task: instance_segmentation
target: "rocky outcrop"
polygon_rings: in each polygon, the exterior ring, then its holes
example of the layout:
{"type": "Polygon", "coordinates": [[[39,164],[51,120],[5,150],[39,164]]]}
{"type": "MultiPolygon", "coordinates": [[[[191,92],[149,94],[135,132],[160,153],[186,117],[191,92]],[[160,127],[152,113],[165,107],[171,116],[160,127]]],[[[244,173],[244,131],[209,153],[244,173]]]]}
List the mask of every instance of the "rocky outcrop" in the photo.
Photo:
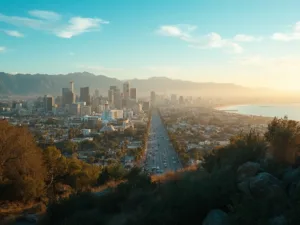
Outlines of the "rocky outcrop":
{"type": "Polygon", "coordinates": [[[226,213],[223,211],[218,209],[214,209],[209,212],[203,222],[202,225],[228,225],[229,223],[229,219],[227,213],[226,213]]]}
{"type": "Polygon", "coordinates": [[[237,174],[237,180],[238,182],[242,182],[254,176],[261,170],[260,165],[259,163],[253,162],[247,162],[238,167],[237,174]]]}
{"type": "Polygon", "coordinates": [[[286,219],[283,215],[279,215],[281,216],[277,216],[275,217],[270,219],[269,221],[269,225],[287,225],[288,223],[286,219]]]}
{"type": "Polygon", "coordinates": [[[281,196],[285,194],[280,181],[275,177],[268,173],[265,172],[257,174],[255,177],[250,178],[249,183],[249,187],[251,195],[255,198],[260,198],[275,197],[281,196]]]}

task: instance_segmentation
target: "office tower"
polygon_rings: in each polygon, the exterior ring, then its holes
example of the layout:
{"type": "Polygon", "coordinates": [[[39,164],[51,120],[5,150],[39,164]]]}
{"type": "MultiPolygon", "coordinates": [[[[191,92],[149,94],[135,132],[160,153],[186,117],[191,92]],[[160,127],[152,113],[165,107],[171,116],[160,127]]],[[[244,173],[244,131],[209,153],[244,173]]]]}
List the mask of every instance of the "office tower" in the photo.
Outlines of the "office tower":
{"type": "Polygon", "coordinates": [[[73,94],[74,92],[74,82],[72,80],[70,83],[70,90],[73,94]]]}
{"type": "Polygon", "coordinates": [[[151,105],[154,106],[156,101],[156,93],[153,91],[151,91],[151,95],[150,100],[151,105]]]}
{"type": "Polygon", "coordinates": [[[114,103],[114,90],[110,89],[109,91],[108,89],[108,103],[111,105],[115,104],[114,103]]]}
{"type": "Polygon", "coordinates": [[[115,89],[113,99],[114,97],[114,104],[115,108],[120,109],[122,109],[122,102],[121,93],[120,89],[115,89]]]}
{"type": "Polygon", "coordinates": [[[84,88],[80,88],[80,101],[85,102],[86,102],[86,105],[90,105],[90,98],[89,87],[82,87],[84,88]]]}
{"type": "Polygon", "coordinates": [[[124,99],[129,99],[129,94],[130,96],[129,90],[130,92],[130,87],[129,82],[125,82],[123,85],[123,91],[124,99]]]}
{"type": "Polygon", "coordinates": [[[51,112],[52,110],[53,105],[54,107],[54,98],[52,96],[46,95],[44,97],[44,108],[45,112],[51,112]]]}
{"type": "Polygon", "coordinates": [[[130,88],[130,99],[132,99],[136,100],[136,88],[130,88]]]}
{"type": "Polygon", "coordinates": [[[72,80],[70,83],[70,88],[62,88],[62,105],[71,104],[75,103],[75,100],[76,96],[74,92],[74,83],[72,80]]]}
{"type": "Polygon", "coordinates": [[[76,97],[74,93],[71,92],[69,88],[63,88],[62,91],[62,103],[63,105],[75,103],[75,97],[76,97]]]}

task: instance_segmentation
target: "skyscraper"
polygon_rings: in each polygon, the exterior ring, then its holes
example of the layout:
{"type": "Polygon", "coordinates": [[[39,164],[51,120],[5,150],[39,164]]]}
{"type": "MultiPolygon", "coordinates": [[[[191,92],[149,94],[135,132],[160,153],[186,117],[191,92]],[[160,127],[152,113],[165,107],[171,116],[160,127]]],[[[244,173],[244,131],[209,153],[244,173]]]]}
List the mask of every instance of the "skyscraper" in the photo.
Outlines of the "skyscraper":
{"type": "Polygon", "coordinates": [[[114,104],[115,108],[120,109],[122,109],[122,107],[121,93],[120,89],[115,89],[114,94],[114,98],[113,96],[114,100],[114,104]]]}
{"type": "Polygon", "coordinates": [[[127,99],[125,100],[129,99],[130,95],[129,91],[130,93],[130,86],[129,82],[125,82],[123,85],[123,91],[124,99],[127,99]]]}
{"type": "Polygon", "coordinates": [[[86,105],[90,105],[90,98],[89,87],[82,87],[84,88],[80,88],[80,101],[86,102],[86,105]]]}
{"type": "Polygon", "coordinates": [[[115,104],[114,103],[114,90],[113,89],[109,89],[108,92],[108,103],[111,105],[115,104]]]}
{"type": "Polygon", "coordinates": [[[62,105],[71,104],[75,103],[75,99],[76,97],[74,91],[74,83],[72,80],[70,83],[70,88],[62,88],[62,105]]]}
{"type": "Polygon", "coordinates": [[[46,95],[44,97],[44,108],[45,112],[51,112],[52,110],[53,105],[54,107],[54,98],[52,96],[46,95]]]}
{"type": "Polygon", "coordinates": [[[130,99],[132,99],[136,100],[136,88],[130,88],[130,99]]]}

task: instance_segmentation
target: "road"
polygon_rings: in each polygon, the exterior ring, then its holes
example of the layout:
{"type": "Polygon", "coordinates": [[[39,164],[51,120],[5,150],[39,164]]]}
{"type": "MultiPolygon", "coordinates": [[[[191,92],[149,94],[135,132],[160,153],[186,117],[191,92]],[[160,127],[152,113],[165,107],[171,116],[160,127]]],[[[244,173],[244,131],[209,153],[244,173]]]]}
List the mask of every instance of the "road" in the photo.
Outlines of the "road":
{"type": "Polygon", "coordinates": [[[179,160],[178,156],[173,147],[170,140],[169,141],[168,133],[161,119],[157,110],[152,110],[152,118],[147,146],[146,155],[146,159],[144,164],[145,170],[152,174],[160,174],[169,171],[176,171],[182,168],[182,166],[179,160]]]}

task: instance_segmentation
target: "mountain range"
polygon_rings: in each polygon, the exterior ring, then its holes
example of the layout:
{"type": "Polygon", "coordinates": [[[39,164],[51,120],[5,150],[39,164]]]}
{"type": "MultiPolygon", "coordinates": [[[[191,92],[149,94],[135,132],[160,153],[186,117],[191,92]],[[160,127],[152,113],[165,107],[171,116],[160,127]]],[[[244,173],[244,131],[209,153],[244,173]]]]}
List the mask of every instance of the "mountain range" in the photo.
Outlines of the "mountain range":
{"type": "MultiPolygon", "coordinates": [[[[91,92],[99,88],[100,93],[106,95],[109,88],[109,86],[116,85],[122,90],[122,85],[124,81],[102,75],[96,75],[86,72],[77,72],[64,75],[32,74],[11,74],[3,72],[0,72],[0,95],[24,95],[24,96],[49,94],[54,95],[61,95],[62,89],[64,87],[69,87],[69,82],[73,80],[76,93],[79,94],[79,88],[89,86],[91,91],[91,92]]],[[[163,94],[170,94],[172,93],[186,95],[225,96],[250,96],[258,94],[259,96],[262,91],[266,92],[266,90],[248,88],[230,83],[202,83],[172,79],[164,77],[154,77],[147,79],[137,79],[127,80],[130,82],[130,86],[136,88],[139,95],[149,96],[150,91],[154,91],[163,94]]]]}

